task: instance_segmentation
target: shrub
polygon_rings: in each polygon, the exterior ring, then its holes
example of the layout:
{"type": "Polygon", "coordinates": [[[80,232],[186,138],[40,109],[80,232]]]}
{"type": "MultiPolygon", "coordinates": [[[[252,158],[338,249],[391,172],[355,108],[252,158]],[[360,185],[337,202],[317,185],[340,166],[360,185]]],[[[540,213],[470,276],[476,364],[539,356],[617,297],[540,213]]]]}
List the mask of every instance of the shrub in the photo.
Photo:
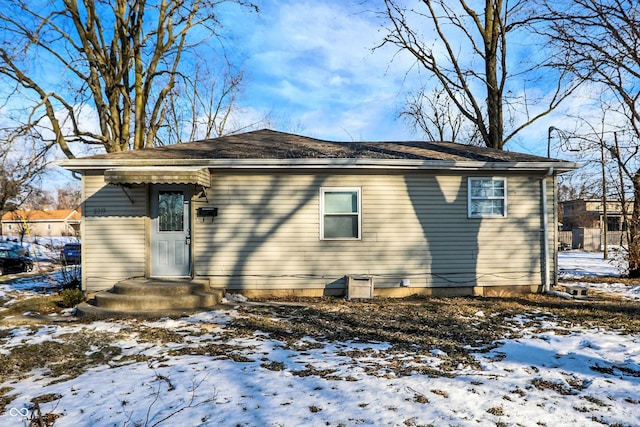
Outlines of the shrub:
{"type": "Polygon", "coordinates": [[[83,292],[79,289],[66,289],[61,292],[62,300],[60,305],[64,308],[70,308],[74,307],[85,300],[83,292]]]}
{"type": "Polygon", "coordinates": [[[71,265],[63,265],[60,271],[61,273],[61,279],[59,282],[63,289],[79,289],[81,285],[81,266],[78,264],[73,264],[71,265]]]}

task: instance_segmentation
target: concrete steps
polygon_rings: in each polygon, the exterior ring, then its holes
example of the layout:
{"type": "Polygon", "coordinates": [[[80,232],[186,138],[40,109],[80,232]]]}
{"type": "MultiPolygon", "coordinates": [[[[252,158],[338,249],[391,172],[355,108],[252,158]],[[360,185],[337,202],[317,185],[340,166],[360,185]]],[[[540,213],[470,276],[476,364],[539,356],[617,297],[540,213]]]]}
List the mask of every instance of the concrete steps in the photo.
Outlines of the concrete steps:
{"type": "Polygon", "coordinates": [[[169,316],[174,317],[188,314],[203,309],[210,309],[219,305],[224,295],[224,289],[210,289],[208,281],[204,280],[169,280],[137,278],[139,279],[128,279],[115,284],[113,288],[107,291],[96,293],[93,300],[80,304],[77,309],[77,315],[81,317],[103,318],[112,317],[143,317],[148,318],[169,316]]]}

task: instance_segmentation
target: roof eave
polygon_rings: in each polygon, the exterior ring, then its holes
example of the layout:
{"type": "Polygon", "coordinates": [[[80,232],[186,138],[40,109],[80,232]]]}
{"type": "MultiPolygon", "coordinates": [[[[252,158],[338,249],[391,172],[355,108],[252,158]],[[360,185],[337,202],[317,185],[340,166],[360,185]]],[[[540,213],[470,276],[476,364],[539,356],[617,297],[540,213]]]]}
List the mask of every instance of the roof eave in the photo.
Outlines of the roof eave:
{"type": "Polygon", "coordinates": [[[285,167],[299,169],[329,168],[342,169],[388,169],[411,170],[540,170],[547,171],[552,168],[555,173],[567,172],[581,167],[580,163],[561,161],[520,162],[452,161],[430,160],[394,159],[313,158],[311,159],[117,159],[111,160],[77,159],[65,160],[58,163],[63,168],[74,171],[95,170],[118,167],[145,166],[174,166],[207,167],[217,169],[272,169],[285,167]]]}

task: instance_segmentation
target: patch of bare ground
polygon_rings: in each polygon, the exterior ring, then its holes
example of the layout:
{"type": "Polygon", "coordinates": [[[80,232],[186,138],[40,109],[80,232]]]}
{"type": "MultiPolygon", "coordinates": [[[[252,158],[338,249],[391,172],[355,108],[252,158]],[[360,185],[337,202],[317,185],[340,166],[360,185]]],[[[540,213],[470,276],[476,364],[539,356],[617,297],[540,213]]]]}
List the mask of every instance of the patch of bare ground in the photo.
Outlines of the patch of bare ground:
{"type": "MultiPolygon", "coordinates": [[[[198,324],[176,328],[152,326],[144,322],[128,321],[118,333],[99,332],[86,330],[59,334],[50,339],[6,345],[12,338],[12,326],[6,325],[0,329],[0,345],[4,347],[0,359],[0,383],[7,385],[0,390],[0,413],[12,399],[11,382],[35,373],[49,382],[64,381],[80,375],[89,368],[100,365],[115,366],[131,363],[147,363],[162,362],[163,358],[187,355],[202,355],[239,362],[259,361],[265,369],[282,370],[285,364],[270,359],[268,354],[257,353],[251,342],[256,339],[277,339],[284,348],[303,354],[333,345],[337,354],[363,368],[367,374],[378,376],[403,376],[418,373],[431,376],[454,376],[461,365],[480,369],[473,353],[488,351],[498,346],[501,340],[519,337],[523,329],[545,331],[552,328],[556,334],[569,333],[579,327],[596,328],[632,334],[640,333],[640,303],[615,299],[581,300],[567,300],[547,295],[528,295],[515,298],[439,298],[375,299],[356,302],[337,298],[290,299],[238,305],[236,315],[222,328],[214,332],[198,324]],[[125,351],[131,341],[159,350],[148,354],[144,351],[125,351]],[[346,342],[361,343],[359,347],[339,345],[346,342]]],[[[313,375],[335,380],[352,381],[349,375],[330,367],[307,364],[294,372],[300,376],[313,375]]],[[[594,370],[605,369],[614,373],[622,373],[625,367],[596,366],[594,370]]],[[[533,385],[539,388],[558,388],[556,384],[540,382],[533,385]]],[[[37,335],[40,325],[22,326],[37,335]]],[[[42,301],[34,300],[37,308],[42,301]]],[[[640,375],[635,371],[625,375],[640,375]]],[[[578,389],[572,385],[567,390],[578,389]]]]}
{"type": "Polygon", "coordinates": [[[27,323],[16,319],[26,312],[48,315],[61,311],[62,296],[58,294],[51,295],[41,295],[33,297],[23,298],[14,298],[10,304],[3,303],[0,307],[0,324],[10,324],[27,323]]]}
{"type": "MultiPolygon", "coordinates": [[[[477,366],[477,362],[470,354],[494,349],[502,339],[517,338],[524,326],[545,331],[552,320],[557,326],[553,328],[557,334],[568,333],[577,326],[594,327],[626,333],[640,332],[640,307],[637,303],[613,299],[593,301],[561,299],[545,295],[528,295],[516,298],[438,298],[376,299],[354,302],[336,298],[309,299],[293,298],[239,307],[240,316],[229,324],[241,335],[253,335],[257,330],[283,342],[286,347],[297,351],[306,341],[302,338],[309,337],[318,342],[340,342],[387,343],[392,347],[384,353],[388,359],[386,367],[396,375],[407,375],[417,371],[429,375],[448,375],[461,366],[477,366]],[[421,356],[434,356],[436,349],[441,362],[437,367],[415,364],[399,363],[400,359],[410,353],[418,363],[421,356]]],[[[347,356],[358,357],[352,349],[347,356]]]]}
{"type": "Polygon", "coordinates": [[[121,348],[110,344],[118,338],[112,334],[100,332],[73,333],[60,335],[54,340],[46,340],[36,343],[13,346],[8,352],[0,354],[0,383],[12,378],[20,378],[35,370],[41,370],[43,376],[52,378],[54,382],[71,379],[81,375],[89,367],[107,363],[121,354],[121,348]]]}
{"type": "MultiPolygon", "coordinates": [[[[607,276],[583,276],[585,277],[580,277],[579,282],[590,283],[602,283],[615,284],[620,283],[624,284],[628,286],[635,286],[640,285],[640,279],[636,278],[621,277],[607,276]]],[[[575,282],[570,280],[569,280],[564,280],[559,284],[575,282]]]]}
{"type": "Polygon", "coordinates": [[[612,297],[602,294],[593,299],[559,299],[553,296],[533,294],[519,299],[507,299],[503,301],[495,301],[502,305],[508,306],[512,303],[514,312],[519,311],[524,314],[542,311],[551,314],[556,322],[563,326],[572,327],[576,326],[600,328],[604,330],[613,330],[625,333],[634,334],[640,332],[640,303],[636,301],[623,300],[616,297],[612,297]]]}

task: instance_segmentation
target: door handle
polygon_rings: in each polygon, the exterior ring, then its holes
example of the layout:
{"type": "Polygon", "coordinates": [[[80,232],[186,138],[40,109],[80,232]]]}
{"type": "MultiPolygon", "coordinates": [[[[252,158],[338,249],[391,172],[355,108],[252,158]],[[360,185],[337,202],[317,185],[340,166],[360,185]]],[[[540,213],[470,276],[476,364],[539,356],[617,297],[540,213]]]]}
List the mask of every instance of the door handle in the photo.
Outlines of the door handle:
{"type": "Polygon", "coordinates": [[[191,236],[186,236],[185,243],[186,245],[190,245],[191,243],[191,236]]]}

